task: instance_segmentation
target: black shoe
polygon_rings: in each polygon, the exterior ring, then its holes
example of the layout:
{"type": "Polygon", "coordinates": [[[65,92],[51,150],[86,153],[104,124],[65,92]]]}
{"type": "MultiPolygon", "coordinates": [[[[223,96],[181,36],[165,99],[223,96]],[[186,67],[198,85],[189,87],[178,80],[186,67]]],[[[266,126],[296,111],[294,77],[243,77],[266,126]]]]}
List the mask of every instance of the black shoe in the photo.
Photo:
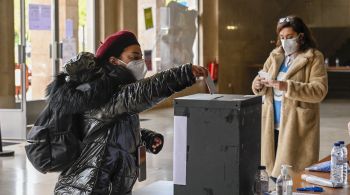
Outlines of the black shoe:
{"type": "Polygon", "coordinates": [[[277,179],[277,178],[270,176],[270,178],[275,184],[277,179]]]}

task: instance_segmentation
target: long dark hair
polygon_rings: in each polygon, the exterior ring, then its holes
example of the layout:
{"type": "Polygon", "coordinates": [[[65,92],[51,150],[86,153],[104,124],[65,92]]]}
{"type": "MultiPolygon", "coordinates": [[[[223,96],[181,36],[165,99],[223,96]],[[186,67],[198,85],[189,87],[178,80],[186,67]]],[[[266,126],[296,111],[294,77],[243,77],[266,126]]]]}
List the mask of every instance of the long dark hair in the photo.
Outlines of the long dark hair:
{"type": "Polygon", "coordinates": [[[316,48],[317,46],[316,42],[310,30],[303,21],[302,19],[296,16],[286,16],[288,17],[280,18],[277,24],[276,32],[277,36],[276,47],[279,47],[281,44],[279,34],[282,29],[287,27],[291,27],[294,31],[298,33],[298,34],[303,33],[303,36],[299,36],[298,42],[300,47],[299,46],[299,50],[304,51],[305,51],[310,48],[316,48]]]}

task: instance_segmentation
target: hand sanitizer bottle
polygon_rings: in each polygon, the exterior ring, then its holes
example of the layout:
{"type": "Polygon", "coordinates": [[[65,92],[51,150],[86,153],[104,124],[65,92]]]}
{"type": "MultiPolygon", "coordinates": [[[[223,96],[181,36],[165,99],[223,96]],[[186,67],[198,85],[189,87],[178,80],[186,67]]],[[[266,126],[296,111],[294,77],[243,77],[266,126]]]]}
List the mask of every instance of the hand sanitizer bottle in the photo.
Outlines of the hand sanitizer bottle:
{"type": "Polygon", "coordinates": [[[259,166],[258,168],[258,172],[256,173],[255,180],[254,191],[254,195],[263,195],[268,192],[269,183],[269,179],[268,174],[266,171],[266,167],[264,166],[259,166]]]}
{"type": "Polygon", "coordinates": [[[276,183],[276,189],[277,195],[292,195],[293,182],[291,177],[288,174],[288,168],[292,167],[288,165],[282,165],[281,168],[281,175],[277,178],[276,183]]]}

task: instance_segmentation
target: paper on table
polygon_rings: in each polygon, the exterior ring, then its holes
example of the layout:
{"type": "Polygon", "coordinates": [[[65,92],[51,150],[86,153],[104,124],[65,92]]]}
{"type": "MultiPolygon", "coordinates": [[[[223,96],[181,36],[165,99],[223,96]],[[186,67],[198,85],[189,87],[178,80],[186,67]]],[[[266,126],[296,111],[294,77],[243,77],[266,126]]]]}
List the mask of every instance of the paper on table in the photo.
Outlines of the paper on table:
{"type": "Polygon", "coordinates": [[[174,184],[182,185],[186,185],[186,166],[187,144],[187,116],[174,116],[174,138],[173,169],[173,176],[174,184]]]}
{"type": "Polygon", "coordinates": [[[337,183],[333,182],[329,179],[327,179],[313,175],[303,174],[302,173],[301,178],[304,180],[310,183],[323,186],[335,188],[340,187],[342,187],[342,185],[341,183],[337,183]]]}
{"type": "Polygon", "coordinates": [[[212,94],[216,94],[217,92],[215,85],[213,81],[210,76],[206,76],[208,77],[205,79],[205,81],[208,87],[210,93],[212,94]]]}

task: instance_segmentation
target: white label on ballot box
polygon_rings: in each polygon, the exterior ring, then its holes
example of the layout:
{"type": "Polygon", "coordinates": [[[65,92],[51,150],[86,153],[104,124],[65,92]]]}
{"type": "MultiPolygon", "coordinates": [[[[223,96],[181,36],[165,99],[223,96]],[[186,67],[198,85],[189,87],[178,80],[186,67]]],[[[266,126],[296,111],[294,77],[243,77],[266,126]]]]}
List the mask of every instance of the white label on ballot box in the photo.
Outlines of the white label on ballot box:
{"type": "Polygon", "coordinates": [[[181,185],[186,185],[186,166],[187,144],[187,116],[174,116],[174,138],[173,169],[173,176],[174,184],[181,185]]]}

